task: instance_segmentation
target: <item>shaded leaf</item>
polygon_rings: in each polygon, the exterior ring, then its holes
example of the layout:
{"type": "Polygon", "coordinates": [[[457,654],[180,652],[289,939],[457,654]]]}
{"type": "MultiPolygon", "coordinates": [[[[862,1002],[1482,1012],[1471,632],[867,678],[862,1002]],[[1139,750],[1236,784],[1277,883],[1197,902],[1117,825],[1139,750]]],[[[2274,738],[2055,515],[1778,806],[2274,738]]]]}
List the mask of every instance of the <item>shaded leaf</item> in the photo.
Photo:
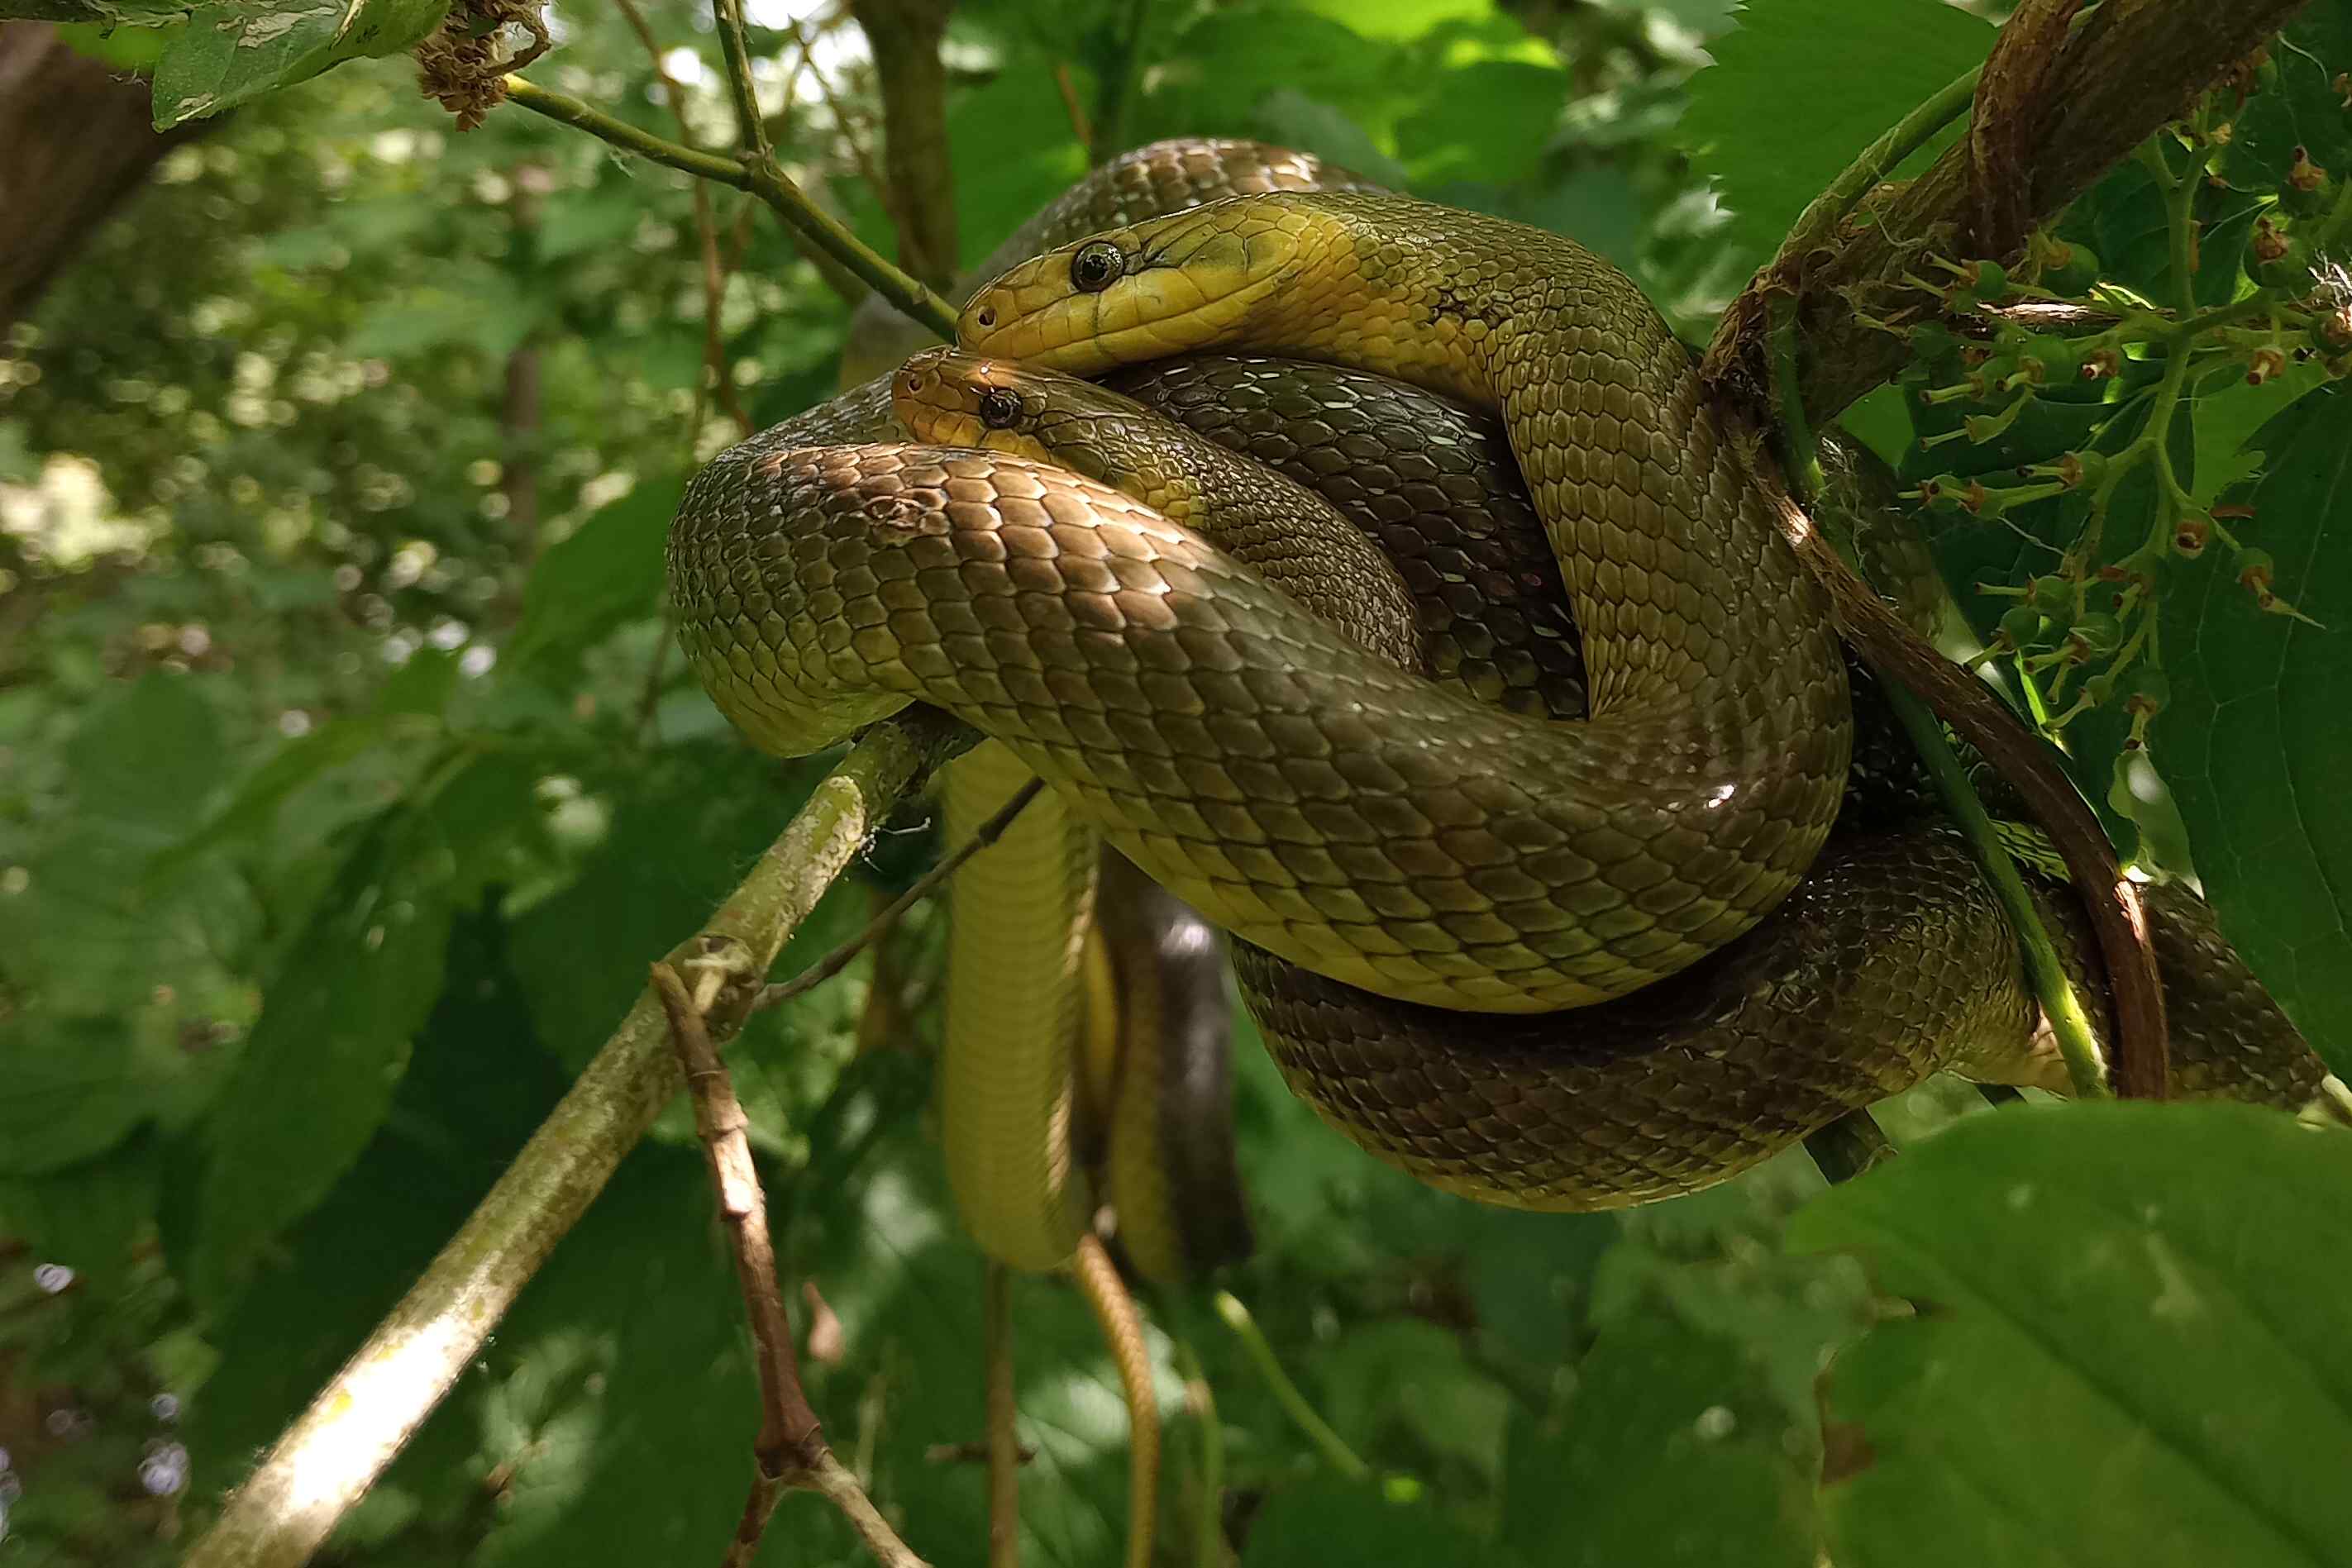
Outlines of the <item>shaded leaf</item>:
{"type": "Polygon", "coordinates": [[[186,1262],[192,1290],[211,1301],[225,1300],[274,1233],[314,1207],[358,1156],[382,1123],[407,1062],[412,1038],[440,992],[445,951],[454,914],[508,866],[514,839],[536,826],[535,770],[515,755],[493,754],[467,762],[426,806],[390,812],[365,830],[268,984],[263,1012],[210,1126],[194,1256],[186,1262]]]}
{"type": "Polygon", "coordinates": [[[2319,627],[2261,611],[2224,561],[2173,574],[2160,602],[2161,634],[2175,692],[2153,730],[2154,758],[2179,802],[2197,865],[2224,932],[2316,1050],[2339,1074],[2352,1070],[2352,818],[2343,810],[2339,781],[2352,767],[2352,732],[2341,720],[2352,703],[2352,397],[2333,386],[2293,404],[2249,440],[2271,463],[2249,498],[2255,513],[2243,536],[2276,555],[2276,591],[2326,624],[2319,627]]]}
{"type": "Polygon", "coordinates": [[[1828,1374],[1826,1509],[1836,1561],[1851,1568],[2002,1563],[2303,1565],[2352,1562],[2352,1492],[2341,1485],[2342,1455],[2352,1451],[2352,1137],[2247,1106],[2112,1104],[2021,1107],[1966,1119],[1857,1181],[1822,1193],[1790,1226],[1790,1246],[1857,1251],[1884,1291],[1919,1303],[1918,1315],[1882,1322],[1840,1356],[1828,1374]]]}
{"type": "Polygon", "coordinates": [[[1937,0],[1752,0],[1739,14],[1738,27],[1708,45],[1716,64],[1694,76],[1678,140],[1714,179],[1734,218],[1728,235],[1769,255],[1806,205],[1865,148],[1917,105],[1985,58],[1995,32],[1983,22],[1937,0]]]}
{"type": "Polygon", "coordinates": [[[1563,1417],[1550,1425],[1521,1411],[1510,1422],[1501,1533],[1528,1562],[1553,1564],[1748,1564],[1812,1568],[1819,1555],[1810,1477],[1798,1462],[1807,1445],[1790,1443],[1790,1425],[1750,1350],[1690,1326],[1663,1302],[1610,1327],[1578,1364],[1578,1389],[1563,1417]]]}
{"type": "Polygon", "coordinates": [[[625,621],[653,613],[664,587],[663,552],[668,528],[683,491],[683,483],[675,477],[641,483],[626,496],[590,515],[571,535],[541,554],[526,588],[522,617],[505,653],[509,661],[559,673],[570,669],[580,655],[625,621]]]}
{"type": "Polygon", "coordinates": [[[1247,1543],[1241,1559],[1242,1568],[1317,1568],[1337,1563],[1493,1564],[1504,1568],[1517,1560],[1445,1516],[1427,1500],[1394,1501],[1379,1484],[1318,1477],[1273,1492],[1251,1522],[1247,1543]]]}

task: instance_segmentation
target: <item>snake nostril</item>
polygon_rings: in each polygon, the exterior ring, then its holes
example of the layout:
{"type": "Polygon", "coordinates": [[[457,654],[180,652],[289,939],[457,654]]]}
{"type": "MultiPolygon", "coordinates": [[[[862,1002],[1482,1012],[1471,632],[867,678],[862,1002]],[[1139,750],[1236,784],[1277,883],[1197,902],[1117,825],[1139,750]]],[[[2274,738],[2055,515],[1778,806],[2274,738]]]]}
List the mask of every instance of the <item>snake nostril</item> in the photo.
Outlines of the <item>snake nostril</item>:
{"type": "Polygon", "coordinates": [[[978,324],[983,327],[992,327],[995,323],[995,312],[993,308],[982,308],[977,314],[976,318],[978,324]]]}

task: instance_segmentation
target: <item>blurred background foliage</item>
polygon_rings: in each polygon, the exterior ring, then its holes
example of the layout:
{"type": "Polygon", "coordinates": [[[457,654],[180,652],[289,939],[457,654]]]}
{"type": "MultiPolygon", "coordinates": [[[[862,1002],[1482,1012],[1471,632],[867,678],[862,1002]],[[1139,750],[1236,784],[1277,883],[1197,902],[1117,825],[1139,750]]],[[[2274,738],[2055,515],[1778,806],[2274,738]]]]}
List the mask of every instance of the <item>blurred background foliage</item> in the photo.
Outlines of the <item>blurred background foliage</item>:
{"type": "MultiPolygon", "coordinates": [[[[0,1563],[165,1563],[462,1218],[631,1001],[650,957],[695,928],[822,772],[750,755],[666,651],[659,542],[685,476],[719,447],[830,392],[852,301],[758,208],[509,108],[461,133],[399,58],[361,62],[246,105],[177,145],[0,339],[0,1563]]],[[[1237,1111],[1260,1251],[1230,1279],[1310,1398],[1382,1479],[1332,1479],[1199,1296],[1151,1301],[1170,1444],[1164,1551],[1192,1562],[1203,1417],[1175,1371],[1180,1343],[1201,1358],[1223,1443],[1226,1526],[1252,1565],[1343,1560],[1815,1563],[1816,1374],[1879,1311],[1853,1260],[1784,1252],[1783,1222],[1822,1183],[1800,1157],[1704,1196],[1613,1217],[1531,1218],[1459,1203],[1370,1162],[1295,1102],[1245,1037],[1237,1111]]],[[[1685,151],[1692,78],[1731,20],[1728,0],[974,0],[955,9],[945,48],[957,256],[968,265],[1087,165],[1078,128],[1116,101],[1123,143],[1174,133],[1254,134],[1312,150],[1423,194],[1570,232],[1625,267],[1695,341],[1820,181],[1917,95],[1896,73],[1862,109],[1730,211],[1685,151]]],[[[714,1560],[735,1519],[755,1416],[746,1338],[688,1123],[676,1107],[524,1296],[472,1374],[329,1548],[336,1563],[636,1563],[714,1560]]],[[[936,923],[919,915],[845,979],[757,1021],[734,1055],[775,1202],[785,1277],[810,1285],[809,1391],[844,1458],[932,1562],[979,1563],[986,1541],[980,1468],[940,1454],[980,1437],[979,1261],[945,1204],[927,1093],[936,923]]],[[[1024,1279],[1016,1292],[1029,1561],[1111,1561],[1124,1518],[1125,1418],[1107,1355],[1065,1283],[1024,1279]]],[[[895,235],[875,178],[885,130],[866,40],[840,4],[757,0],[749,8],[764,107],[787,169],[887,253],[895,235]]],[[[555,48],[531,74],[657,132],[724,146],[731,131],[708,6],[645,0],[551,7],[555,48]]],[[[783,968],[831,947],[929,857],[929,818],[915,804],[809,922],[783,968]]],[[[804,1498],[778,1515],[763,1562],[858,1562],[839,1521],[804,1498]]],[[[1990,30],[1957,10],[1906,36],[1932,87],[1981,54],[1990,30]]],[[[1885,1113],[1898,1134],[1949,1121],[1967,1099],[1935,1083],[1885,1113]]],[[[128,67],[138,37],[78,33],[76,46],[128,67]]]]}

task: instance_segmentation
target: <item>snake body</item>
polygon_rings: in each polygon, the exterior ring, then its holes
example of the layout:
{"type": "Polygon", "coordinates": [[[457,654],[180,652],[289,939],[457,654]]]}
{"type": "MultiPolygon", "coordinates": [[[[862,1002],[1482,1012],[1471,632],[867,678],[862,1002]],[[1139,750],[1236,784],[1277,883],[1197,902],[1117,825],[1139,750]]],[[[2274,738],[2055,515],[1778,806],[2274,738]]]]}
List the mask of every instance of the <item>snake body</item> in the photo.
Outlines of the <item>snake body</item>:
{"type": "MultiPolygon", "coordinates": [[[[1320,197],[1236,204],[1107,236],[1148,300],[1069,290],[1073,252],[1029,265],[971,307],[1048,337],[1046,357],[1086,367],[1187,338],[1187,322],[1295,352],[1355,357],[1496,404],[1552,544],[1578,592],[1601,744],[1622,744],[1622,776],[1560,742],[1559,638],[1506,594],[1488,631],[1459,580],[1500,570],[1536,604],[1525,527],[1502,527],[1427,571],[1413,598],[1429,672],[1518,708],[1499,716],[1378,657],[1265,580],[1140,500],[1036,459],[905,444],[803,447],[871,431],[877,393],[839,429],[738,447],[699,477],[673,531],[672,575],[686,645],[720,706],[765,746],[803,751],[915,697],[951,708],[1007,742],[1154,871],[1295,965],[1244,948],[1240,969],[1291,1083],[1360,1142],[1441,1186],[1517,1205],[1593,1207],[1700,1186],[1939,1065],[1982,1066],[2032,1035],[2011,939],[1962,852],[1933,829],[1850,824],[1798,886],[1837,809],[1844,749],[1842,668],[1791,563],[1780,561],[1655,314],[1601,263],[1453,214],[1320,197]],[[1389,291],[1373,308],[1322,276],[1213,294],[1184,270],[1192,257],[1249,276],[1256,253],[1301,244],[1302,214],[1344,219],[1307,236],[1389,291]],[[1595,789],[1645,821],[1633,831],[1586,814],[1595,789]],[[1151,313],[1191,284],[1179,331],[1151,313]],[[1507,345],[1528,320],[1550,323],[1535,347],[1507,345]],[[1727,845],[1684,823],[1731,824],[1727,845]],[[1465,1005],[1528,1014],[1465,1019],[1465,1005]],[[1760,625],[1766,653],[1738,641],[1760,625]]],[[[1286,434],[1224,390],[1227,435],[1340,494],[1369,482],[1359,398],[1264,365],[1247,373],[1290,409],[1286,434]]],[[[1492,419],[1435,462],[1407,451],[1403,494],[1508,496],[1496,464],[1456,461],[1497,430],[1492,419]]]]}

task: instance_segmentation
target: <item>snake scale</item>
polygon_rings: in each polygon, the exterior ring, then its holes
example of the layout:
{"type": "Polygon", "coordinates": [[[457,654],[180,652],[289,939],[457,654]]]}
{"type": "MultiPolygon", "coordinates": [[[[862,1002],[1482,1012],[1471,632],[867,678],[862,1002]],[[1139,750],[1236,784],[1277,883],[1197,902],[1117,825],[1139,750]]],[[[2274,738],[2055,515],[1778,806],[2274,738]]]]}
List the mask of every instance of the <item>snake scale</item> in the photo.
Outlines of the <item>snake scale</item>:
{"type": "MultiPolygon", "coordinates": [[[[1697,397],[1687,356],[1629,279],[1558,236],[1391,197],[1276,192],[1132,225],[1019,266],[967,307],[967,344],[1041,368],[1099,372],[1185,350],[1234,349],[1340,361],[1340,369],[1240,360],[1120,371],[1121,385],[1210,438],[1318,489],[1375,540],[1429,528],[1362,624],[1338,627],[1161,507],[1175,492],[1133,461],[1085,473],[1039,455],[917,441],[877,383],[722,455],[690,487],[671,535],[671,580],[685,648],[719,706],[758,744],[786,754],[815,749],[917,699],[950,709],[1003,742],[1143,867],[1242,938],[1235,965],[1290,1084],[1360,1144],[1437,1185],[1490,1201],[1540,1207],[1605,1207],[1704,1186],[1940,1066],[2030,1081],[2046,1072],[2011,936],[1964,850],[1931,821],[1847,805],[1848,675],[1817,600],[1752,500],[1750,484],[1697,397]],[[1551,581],[1564,584],[1582,658],[1570,653],[1551,581]]],[[[2160,903],[2178,1052],[2220,1062],[2210,1086],[2302,1098],[2320,1072],[2191,903],[2160,903]]]]}

